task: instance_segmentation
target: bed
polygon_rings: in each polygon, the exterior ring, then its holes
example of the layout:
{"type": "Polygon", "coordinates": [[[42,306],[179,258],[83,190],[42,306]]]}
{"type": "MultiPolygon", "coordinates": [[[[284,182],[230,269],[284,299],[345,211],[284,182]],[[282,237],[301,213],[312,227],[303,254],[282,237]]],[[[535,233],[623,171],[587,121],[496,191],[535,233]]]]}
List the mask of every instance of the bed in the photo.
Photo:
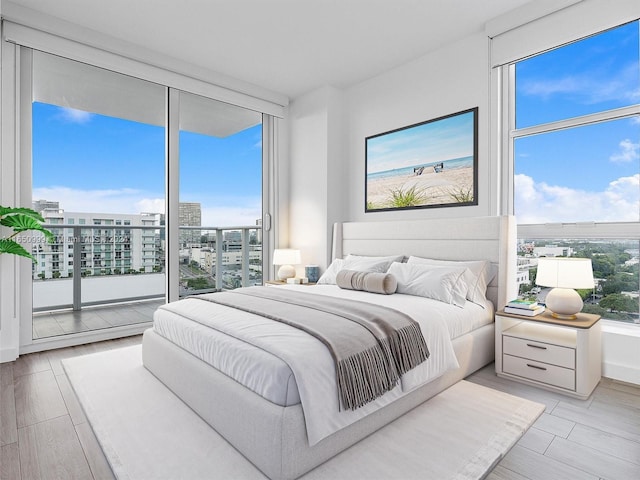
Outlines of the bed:
{"type": "MultiPolygon", "coordinates": [[[[222,326],[239,321],[229,307],[213,304],[216,315],[208,316],[209,302],[190,301],[190,315],[202,317],[199,324],[172,306],[157,313],[153,328],[146,331],[143,338],[143,364],[248,459],[271,479],[292,479],[300,476],[493,360],[494,354],[493,312],[504,305],[515,293],[515,228],[512,216],[454,219],[417,220],[402,222],[350,222],[334,225],[332,259],[339,259],[352,254],[363,256],[397,255],[454,261],[487,260],[496,272],[486,291],[487,305],[473,304],[464,309],[449,310],[434,299],[432,317],[441,319],[449,338],[446,342],[438,340],[440,333],[426,332],[426,323],[420,323],[432,350],[440,352],[450,348],[453,358],[431,356],[432,362],[408,372],[398,386],[370,404],[334,415],[330,413],[337,408],[334,400],[321,398],[305,385],[316,381],[300,379],[282,358],[263,349],[260,343],[244,342],[202,324],[218,320],[222,326]],[[307,407],[306,415],[302,405],[319,404],[318,412],[307,407]],[[476,319],[465,323],[467,314],[476,319]]],[[[400,294],[387,296],[341,289],[333,285],[269,287],[268,290],[292,288],[330,297],[347,297],[407,310],[418,317],[425,308],[421,300],[400,294]]],[[[281,325],[274,337],[288,338],[287,325],[281,325]]],[[[255,328],[253,323],[240,329],[255,328]]]]}

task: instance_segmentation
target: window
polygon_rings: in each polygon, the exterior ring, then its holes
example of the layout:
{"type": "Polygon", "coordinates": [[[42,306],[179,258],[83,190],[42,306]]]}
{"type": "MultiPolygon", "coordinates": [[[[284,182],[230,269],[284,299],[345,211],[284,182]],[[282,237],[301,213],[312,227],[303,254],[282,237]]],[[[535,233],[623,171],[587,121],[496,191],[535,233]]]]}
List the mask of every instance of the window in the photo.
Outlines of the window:
{"type": "Polygon", "coordinates": [[[505,87],[505,94],[512,113],[508,119],[509,149],[513,170],[513,194],[509,210],[515,214],[518,224],[518,280],[521,292],[533,290],[537,257],[550,255],[590,257],[593,263],[597,286],[593,292],[583,292],[585,311],[599,313],[606,318],[638,323],[640,204],[640,23],[634,21],[509,65],[509,80],[505,87]]]}
{"type": "Polygon", "coordinates": [[[254,111],[180,91],[179,172],[179,240],[181,252],[180,296],[210,291],[262,284],[262,244],[251,244],[249,240],[252,234],[258,234],[262,215],[263,152],[262,148],[263,124],[262,114],[254,111]],[[231,260],[220,253],[234,251],[231,260]],[[251,259],[261,259],[252,265],[251,259]]]}

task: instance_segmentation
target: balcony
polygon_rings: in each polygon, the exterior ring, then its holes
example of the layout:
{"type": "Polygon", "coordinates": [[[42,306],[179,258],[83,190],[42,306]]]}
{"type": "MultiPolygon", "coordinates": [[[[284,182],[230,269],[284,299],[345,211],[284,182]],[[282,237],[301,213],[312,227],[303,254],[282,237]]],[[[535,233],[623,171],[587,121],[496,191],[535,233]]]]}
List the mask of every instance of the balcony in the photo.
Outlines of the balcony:
{"type": "Polygon", "coordinates": [[[37,339],[128,325],[151,322],[153,318],[153,313],[157,307],[165,303],[164,299],[154,299],[143,301],[133,301],[122,304],[108,305],[93,307],[86,307],[79,311],[74,311],[70,309],[50,311],[33,314],[33,340],[37,339]]]}
{"type": "MultiPolygon", "coordinates": [[[[117,243],[118,238],[104,232],[107,226],[101,225],[101,235],[91,232],[81,235],[80,226],[55,224],[59,228],[63,227],[74,234],[64,234],[64,241],[73,253],[69,259],[76,255],[83,261],[71,262],[68,271],[55,271],[47,251],[50,245],[39,243],[33,250],[39,261],[33,272],[33,338],[38,339],[62,335],[150,322],[155,308],[165,302],[166,275],[164,262],[165,256],[164,226],[131,226],[127,241],[124,264],[120,266],[117,252],[115,266],[101,257],[86,256],[83,251],[96,251],[95,242],[108,241],[107,246],[116,250],[123,245],[117,243]],[[151,250],[151,242],[146,241],[152,233],[156,239],[151,250]]],[[[181,244],[178,282],[180,297],[246,286],[262,284],[262,251],[260,226],[224,227],[181,227],[181,230],[198,230],[199,243],[181,244]]]]}

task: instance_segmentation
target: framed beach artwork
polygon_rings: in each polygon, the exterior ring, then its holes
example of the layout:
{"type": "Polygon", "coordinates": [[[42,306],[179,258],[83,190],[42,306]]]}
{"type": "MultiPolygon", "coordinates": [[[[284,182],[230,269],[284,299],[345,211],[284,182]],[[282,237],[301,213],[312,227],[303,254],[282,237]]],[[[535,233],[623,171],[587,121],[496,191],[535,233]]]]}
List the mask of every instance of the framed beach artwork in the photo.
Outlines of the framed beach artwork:
{"type": "Polygon", "coordinates": [[[478,119],[478,107],[470,109],[365,138],[365,212],[371,212],[410,209],[477,205],[478,119]]]}

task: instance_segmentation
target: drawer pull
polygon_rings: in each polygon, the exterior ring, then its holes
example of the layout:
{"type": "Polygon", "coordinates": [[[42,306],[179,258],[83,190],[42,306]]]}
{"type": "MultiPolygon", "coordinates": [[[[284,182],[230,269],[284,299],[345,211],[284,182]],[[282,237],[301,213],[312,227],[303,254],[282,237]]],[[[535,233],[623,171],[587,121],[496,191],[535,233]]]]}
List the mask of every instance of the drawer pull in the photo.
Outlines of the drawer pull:
{"type": "Polygon", "coordinates": [[[546,350],[547,348],[548,347],[533,344],[527,343],[526,345],[529,347],[540,349],[542,350],[546,350]]]}
{"type": "Polygon", "coordinates": [[[547,369],[547,368],[535,365],[529,364],[527,363],[526,365],[529,367],[537,369],[546,371],[547,369]]]}

